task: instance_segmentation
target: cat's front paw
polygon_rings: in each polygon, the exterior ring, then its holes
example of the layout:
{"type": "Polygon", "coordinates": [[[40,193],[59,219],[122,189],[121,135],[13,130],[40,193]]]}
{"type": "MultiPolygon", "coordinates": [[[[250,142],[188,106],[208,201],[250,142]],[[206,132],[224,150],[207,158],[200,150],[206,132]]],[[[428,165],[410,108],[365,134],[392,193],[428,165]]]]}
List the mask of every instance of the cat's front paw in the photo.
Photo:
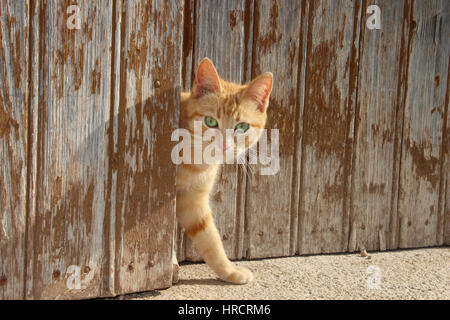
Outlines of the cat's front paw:
{"type": "Polygon", "coordinates": [[[231,273],[222,279],[227,282],[229,282],[235,284],[245,284],[250,282],[253,280],[253,276],[252,272],[248,269],[244,267],[235,267],[231,273]]]}

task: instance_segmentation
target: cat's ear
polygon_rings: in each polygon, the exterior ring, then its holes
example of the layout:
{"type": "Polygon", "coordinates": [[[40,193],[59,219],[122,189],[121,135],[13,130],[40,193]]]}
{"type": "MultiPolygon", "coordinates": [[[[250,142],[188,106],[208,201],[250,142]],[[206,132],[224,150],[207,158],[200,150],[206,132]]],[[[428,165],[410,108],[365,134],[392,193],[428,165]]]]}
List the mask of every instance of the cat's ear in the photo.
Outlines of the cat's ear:
{"type": "Polygon", "coordinates": [[[193,85],[192,92],[195,98],[199,98],[205,95],[210,94],[215,94],[220,92],[221,88],[220,79],[216,70],[212,62],[208,58],[204,58],[200,63],[197,72],[195,80],[193,85]]]}
{"type": "Polygon", "coordinates": [[[267,108],[271,91],[272,91],[273,79],[273,73],[267,72],[262,74],[256,78],[249,84],[245,90],[244,95],[244,99],[248,99],[252,101],[260,112],[264,112],[267,108]]]}

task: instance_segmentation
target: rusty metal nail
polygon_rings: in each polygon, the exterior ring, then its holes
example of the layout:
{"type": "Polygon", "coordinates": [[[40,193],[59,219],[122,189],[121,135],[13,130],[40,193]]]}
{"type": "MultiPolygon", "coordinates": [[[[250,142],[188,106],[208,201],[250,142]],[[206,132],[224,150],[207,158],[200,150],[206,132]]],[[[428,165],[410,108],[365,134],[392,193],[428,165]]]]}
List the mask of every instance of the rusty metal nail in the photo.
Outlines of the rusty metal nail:
{"type": "Polygon", "coordinates": [[[280,228],[278,231],[278,234],[282,234],[283,232],[282,228],[281,230],[280,228]]]}
{"type": "Polygon", "coordinates": [[[55,270],[53,273],[53,278],[56,279],[60,277],[60,271],[59,270],[55,270]]]}
{"type": "Polygon", "coordinates": [[[156,88],[159,88],[161,85],[160,81],[158,80],[156,80],[154,84],[156,88]]]}
{"type": "Polygon", "coordinates": [[[264,234],[263,230],[262,232],[261,230],[258,234],[259,236],[263,236],[264,234]]]}
{"type": "Polygon", "coordinates": [[[87,273],[91,272],[89,271],[91,270],[89,266],[85,266],[84,268],[84,272],[87,273]]]}
{"type": "Polygon", "coordinates": [[[224,234],[223,236],[223,240],[228,240],[229,238],[227,234],[224,234]]]}
{"type": "Polygon", "coordinates": [[[149,267],[153,267],[154,265],[155,264],[153,260],[150,260],[148,264],[149,267]]]}
{"type": "Polygon", "coordinates": [[[135,263],[131,262],[128,267],[129,272],[130,271],[133,271],[134,269],[134,264],[135,263]]]}
{"type": "Polygon", "coordinates": [[[7,281],[7,277],[6,276],[2,276],[0,279],[0,286],[1,286],[5,285],[7,281]]]}

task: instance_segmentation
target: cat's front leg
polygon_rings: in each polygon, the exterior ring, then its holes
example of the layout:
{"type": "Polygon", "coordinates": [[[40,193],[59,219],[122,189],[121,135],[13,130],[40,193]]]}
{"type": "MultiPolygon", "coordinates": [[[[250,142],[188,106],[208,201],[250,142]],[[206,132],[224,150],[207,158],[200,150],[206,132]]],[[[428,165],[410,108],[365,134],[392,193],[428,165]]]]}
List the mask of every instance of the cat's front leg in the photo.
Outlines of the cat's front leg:
{"type": "Polygon", "coordinates": [[[220,235],[214,223],[209,206],[200,206],[193,204],[184,203],[182,197],[177,198],[177,216],[179,221],[203,258],[206,263],[213,269],[220,279],[236,284],[245,284],[253,280],[253,276],[251,271],[244,267],[238,267],[232,264],[226,255],[220,235]]]}

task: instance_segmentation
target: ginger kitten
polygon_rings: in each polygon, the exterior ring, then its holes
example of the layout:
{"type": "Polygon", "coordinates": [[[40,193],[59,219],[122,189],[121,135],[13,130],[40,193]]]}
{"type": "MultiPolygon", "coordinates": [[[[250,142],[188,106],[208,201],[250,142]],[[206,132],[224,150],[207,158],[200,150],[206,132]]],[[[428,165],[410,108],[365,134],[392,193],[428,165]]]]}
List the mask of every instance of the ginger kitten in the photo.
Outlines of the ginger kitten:
{"type": "MultiPolygon", "coordinates": [[[[194,83],[191,92],[181,94],[180,127],[188,130],[194,137],[194,121],[202,121],[202,133],[209,129],[217,130],[224,138],[216,150],[224,155],[230,153],[234,160],[258,141],[266,123],[268,102],[272,87],[273,77],[271,73],[263,73],[245,86],[224,81],[219,77],[213,64],[208,58],[204,58],[199,65],[194,83]],[[244,135],[246,139],[245,145],[237,144],[238,135],[244,135]],[[233,139],[226,140],[226,129],[233,129],[233,139]]],[[[176,212],[178,221],[184,229],[207,264],[213,269],[220,279],[237,284],[244,284],[250,282],[253,278],[251,271],[243,267],[237,267],[230,262],[225,253],[221,239],[213,220],[209,202],[209,196],[215,182],[219,167],[218,163],[208,164],[204,162],[196,164],[182,163],[178,166],[177,177],[176,212]]]]}

